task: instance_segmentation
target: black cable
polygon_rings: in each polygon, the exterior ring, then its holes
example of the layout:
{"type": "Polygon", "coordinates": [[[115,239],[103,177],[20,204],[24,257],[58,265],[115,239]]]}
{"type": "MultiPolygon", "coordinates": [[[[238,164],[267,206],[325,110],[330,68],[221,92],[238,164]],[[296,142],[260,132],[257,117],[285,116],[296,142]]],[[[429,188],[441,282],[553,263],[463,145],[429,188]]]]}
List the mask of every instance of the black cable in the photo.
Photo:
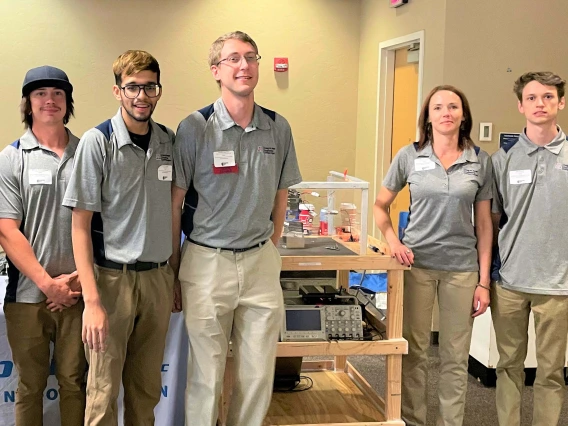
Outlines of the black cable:
{"type": "Polygon", "coordinates": [[[274,389],[274,392],[284,393],[299,392],[305,391],[311,389],[313,386],[313,380],[308,376],[300,376],[300,380],[295,382],[293,386],[288,389],[274,389]],[[306,380],[308,383],[305,385],[300,387],[301,383],[302,385],[302,380],[306,380]]]}

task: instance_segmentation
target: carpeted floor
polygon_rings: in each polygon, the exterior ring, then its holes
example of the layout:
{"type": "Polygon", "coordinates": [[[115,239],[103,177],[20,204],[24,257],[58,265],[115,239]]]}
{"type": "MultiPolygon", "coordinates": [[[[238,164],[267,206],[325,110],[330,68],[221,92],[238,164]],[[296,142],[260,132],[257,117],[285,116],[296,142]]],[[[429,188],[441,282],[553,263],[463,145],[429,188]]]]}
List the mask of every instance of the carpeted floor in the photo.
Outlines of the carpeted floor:
{"type": "MultiPolygon", "coordinates": [[[[495,401],[495,388],[488,388],[484,386],[471,376],[469,376],[468,390],[466,399],[465,416],[463,426],[497,426],[497,419],[495,401]]],[[[347,358],[367,380],[380,395],[384,395],[385,375],[385,366],[384,357],[378,356],[354,356],[347,358]]],[[[429,353],[430,375],[428,409],[428,426],[435,426],[436,415],[438,406],[436,390],[438,382],[438,370],[439,366],[438,347],[432,346],[429,353]]],[[[530,426],[532,419],[532,410],[533,394],[532,387],[526,387],[523,396],[522,411],[523,415],[521,426],[530,426]]],[[[559,426],[568,426],[568,389],[567,397],[563,406],[562,415],[559,426]]]]}

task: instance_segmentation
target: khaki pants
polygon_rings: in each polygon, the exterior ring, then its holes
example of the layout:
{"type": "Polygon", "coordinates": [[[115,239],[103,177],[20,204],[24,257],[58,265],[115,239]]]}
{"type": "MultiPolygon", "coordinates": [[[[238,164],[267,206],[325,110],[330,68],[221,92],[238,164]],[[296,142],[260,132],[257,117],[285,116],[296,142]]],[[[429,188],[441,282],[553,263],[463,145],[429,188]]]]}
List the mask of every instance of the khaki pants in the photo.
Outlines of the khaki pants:
{"type": "Polygon", "coordinates": [[[436,294],[438,295],[440,324],[439,337],[440,372],[438,393],[439,401],[438,426],[462,426],[467,385],[467,372],[469,352],[473,322],[472,313],[473,296],[478,279],[478,272],[452,272],[413,268],[409,271],[405,271],[404,288],[403,337],[408,340],[409,346],[408,355],[402,357],[402,416],[409,426],[425,426],[427,414],[428,350],[430,341],[433,306],[436,294]]]}
{"type": "Polygon", "coordinates": [[[54,355],[56,366],[56,376],[59,386],[61,426],[76,426],[83,425],[85,402],[85,384],[86,362],[81,334],[82,326],[83,301],[79,300],[75,305],[61,312],[53,313],[48,310],[45,302],[33,304],[23,303],[8,303],[4,305],[8,341],[12,351],[13,360],[19,375],[19,380],[16,394],[15,417],[17,426],[43,426],[43,396],[50,371],[50,342],[54,342],[54,355]]]}
{"type": "Polygon", "coordinates": [[[188,373],[186,395],[186,426],[215,426],[218,415],[218,403],[222,387],[229,342],[230,338],[233,345],[235,380],[227,421],[228,426],[261,426],[271,401],[278,336],[283,319],[283,298],[279,280],[281,265],[280,255],[272,243],[269,241],[260,248],[237,254],[206,248],[186,242],[179,275],[182,288],[183,310],[189,337],[188,373]]]}
{"type": "Polygon", "coordinates": [[[524,362],[527,354],[529,314],[532,309],[534,317],[537,367],[534,385],[533,426],[554,426],[559,424],[559,417],[566,391],[563,373],[568,336],[568,296],[555,296],[524,293],[505,289],[498,283],[493,283],[492,290],[491,310],[499,358],[496,369],[497,379],[496,400],[499,426],[519,426],[521,415],[521,399],[524,383],[524,362]]]}
{"type": "Polygon", "coordinates": [[[173,303],[173,273],[169,265],[144,272],[126,271],[97,267],[97,285],[101,301],[107,312],[109,323],[108,346],[105,352],[96,352],[86,348],[87,356],[90,365],[87,384],[87,403],[85,415],[85,424],[89,426],[116,426],[118,422],[117,402],[121,381],[124,387],[124,426],[154,426],[154,409],[161,397],[161,371],[167,331],[173,303]]]}

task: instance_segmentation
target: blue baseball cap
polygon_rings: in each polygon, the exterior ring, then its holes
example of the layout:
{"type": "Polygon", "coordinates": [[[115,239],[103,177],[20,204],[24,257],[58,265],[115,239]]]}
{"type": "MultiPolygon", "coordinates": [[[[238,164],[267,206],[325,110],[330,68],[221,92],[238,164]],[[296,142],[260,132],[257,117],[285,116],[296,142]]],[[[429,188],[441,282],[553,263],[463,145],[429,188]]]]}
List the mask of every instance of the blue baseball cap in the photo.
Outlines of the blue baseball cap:
{"type": "Polygon", "coordinates": [[[29,70],[25,76],[22,88],[22,96],[27,96],[33,90],[43,87],[56,87],[62,89],[68,94],[72,94],[73,88],[65,72],[60,69],[50,66],[44,65],[46,66],[37,67],[29,70]]]}

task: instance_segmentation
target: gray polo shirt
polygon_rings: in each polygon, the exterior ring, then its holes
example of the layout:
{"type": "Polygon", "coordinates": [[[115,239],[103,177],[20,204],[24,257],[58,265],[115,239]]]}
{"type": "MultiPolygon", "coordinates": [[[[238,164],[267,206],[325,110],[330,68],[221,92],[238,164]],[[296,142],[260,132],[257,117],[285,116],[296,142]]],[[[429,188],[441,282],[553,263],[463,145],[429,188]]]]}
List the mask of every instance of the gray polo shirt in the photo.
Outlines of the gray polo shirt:
{"type": "Polygon", "coordinates": [[[173,174],[172,145],[175,137],[171,130],[150,120],[151,138],[147,153],[132,142],[119,108],[118,113],[111,119],[88,131],[82,137],[77,150],[73,172],[63,202],[65,206],[78,208],[95,212],[92,224],[92,232],[95,261],[106,259],[120,263],[133,263],[137,261],[162,262],[168,259],[172,251],[171,226],[171,186],[173,174]]]}
{"type": "MultiPolygon", "coordinates": [[[[74,272],[76,268],[73,256],[71,236],[71,211],[61,206],[66,187],[69,181],[73,165],[73,159],[79,140],[68,131],[69,141],[62,158],[47,148],[41,146],[31,130],[28,130],[19,140],[8,146],[0,153],[0,218],[21,220],[20,229],[31,245],[37,259],[49,275],[53,277],[74,272]]],[[[22,274],[10,263],[5,301],[10,302],[37,303],[43,302],[46,298],[34,282],[22,274]]]]}
{"type": "Polygon", "coordinates": [[[414,252],[414,266],[427,269],[463,272],[479,270],[476,246],[477,240],[473,224],[472,212],[474,203],[492,198],[492,175],[491,160],[487,153],[481,150],[477,153],[473,147],[465,150],[452,166],[446,171],[429,144],[418,152],[414,143],[401,149],[395,157],[383,182],[383,186],[394,192],[399,192],[408,182],[411,200],[409,221],[402,242],[414,252]]]}
{"type": "Polygon", "coordinates": [[[502,285],[506,288],[528,293],[555,295],[568,295],[568,241],[562,220],[566,217],[568,206],[568,146],[565,135],[560,128],[557,135],[547,146],[541,147],[531,142],[523,131],[516,144],[507,151],[500,149],[492,156],[494,171],[494,190],[495,196],[492,206],[493,213],[505,214],[508,219],[499,233],[498,242],[502,265],[500,271],[502,285]]]}
{"type": "Polygon", "coordinates": [[[247,248],[266,240],[273,234],[273,224],[270,218],[277,190],[284,189],[301,181],[291,130],[287,121],[279,114],[255,104],[252,122],[243,130],[230,116],[222,100],[218,99],[215,103],[191,114],[180,123],[174,148],[175,186],[188,190],[193,183],[198,196],[198,203],[193,217],[185,214],[181,224],[185,234],[189,233],[192,240],[215,247],[228,248],[247,248]],[[214,174],[214,157],[216,152],[232,152],[238,168],[238,173],[214,174]]]}

